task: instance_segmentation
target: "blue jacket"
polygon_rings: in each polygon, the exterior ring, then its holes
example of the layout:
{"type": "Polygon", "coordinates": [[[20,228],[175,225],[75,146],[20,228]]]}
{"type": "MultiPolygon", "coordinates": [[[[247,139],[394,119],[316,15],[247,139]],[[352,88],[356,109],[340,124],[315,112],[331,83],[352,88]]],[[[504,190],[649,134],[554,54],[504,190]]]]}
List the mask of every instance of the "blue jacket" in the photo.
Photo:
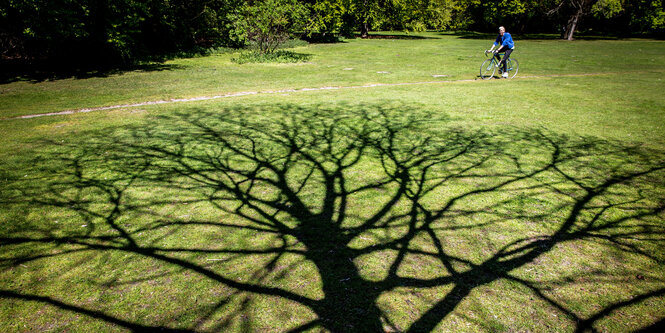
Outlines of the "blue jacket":
{"type": "Polygon", "coordinates": [[[502,35],[504,36],[499,35],[494,43],[495,46],[499,44],[508,48],[513,49],[515,48],[514,42],[510,33],[506,32],[502,35]]]}

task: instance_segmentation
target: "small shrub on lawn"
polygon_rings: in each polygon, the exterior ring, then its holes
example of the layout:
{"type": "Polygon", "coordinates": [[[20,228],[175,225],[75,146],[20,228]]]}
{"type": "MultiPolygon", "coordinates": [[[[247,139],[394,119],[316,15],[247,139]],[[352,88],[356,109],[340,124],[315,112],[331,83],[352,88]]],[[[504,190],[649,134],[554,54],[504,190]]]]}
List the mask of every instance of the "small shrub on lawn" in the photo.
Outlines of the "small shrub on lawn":
{"type": "Polygon", "coordinates": [[[311,55],[304,54],[292,52],[292,51],[279,50],[271,53],[261,53],[258,51],[252,51],[240,53],[238,57],[235,57],[231,59],[234,62],[239,64],[252,63],[293,63],[304,62],[310,59],[311,55]]]}

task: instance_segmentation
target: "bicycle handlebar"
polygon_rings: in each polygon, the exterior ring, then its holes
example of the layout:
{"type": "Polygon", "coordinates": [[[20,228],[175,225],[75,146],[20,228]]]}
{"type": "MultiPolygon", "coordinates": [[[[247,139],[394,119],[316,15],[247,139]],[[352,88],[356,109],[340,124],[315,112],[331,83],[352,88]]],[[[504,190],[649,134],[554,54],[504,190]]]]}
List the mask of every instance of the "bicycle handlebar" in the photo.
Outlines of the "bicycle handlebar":
{"type": "Polygon", "coordinates": [[[497,50],[489,51],[490,50],[485,50],[484,53],[486,56],[491,53],[492,55],[499,54],[503,54],[504,52],[499,53],[497,50]]]}

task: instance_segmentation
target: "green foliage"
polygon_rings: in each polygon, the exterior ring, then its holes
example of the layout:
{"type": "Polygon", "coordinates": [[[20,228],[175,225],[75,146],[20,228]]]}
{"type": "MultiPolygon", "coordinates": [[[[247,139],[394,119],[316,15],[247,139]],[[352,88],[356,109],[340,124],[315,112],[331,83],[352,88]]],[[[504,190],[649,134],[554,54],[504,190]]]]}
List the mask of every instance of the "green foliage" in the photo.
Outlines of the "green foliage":
{"type": "Polygon", "coordinates": [[[455,2],[448,0],[394,0],[390,2],[393,7],[385,12],[382,18],[378,20],[378,26],[382,28],[403,29],[413,31],[423,31],[427,29],[433,29],[442,30],[451,26],[452,14],[455,2]]]}
{"type": "Polygon", "coordinates": [[[613,17],[617,15],[623,11],[622,2],[621,0],[599,0],[592,6],[591,10],[592,14],[598,17],[609,18],[613,17]]]}
{"type": "Polygon", "coordinates": [[[651,27],[653,29],[661,30],[665,29],[665,10],[659,10],[650,21],[652,22],[651,27]]]}
{"type": "Polygon", "coordinates": [[[235,4],[231,0],[174,0],[166,2],[161,1],[109,0],[15,0],[2,7],[0,26],[0,41],[3,46],[3,56],[11,55],[30,61],[43,59],[69,62],[79,64],[83,61],[93,63],[103,63],[116,62],[129,63],[144,56],[158,54],[196,46],[209,46],[226,36],[226,12],[235,4]]]}
{"type": "Polygon", "coordinates": [[[135,63],[139,61],[176,53],[219,46],[238,47],[253,43],[261,52],[270,53],[295,32],[306,35],[354,37],[359,30],[364,37],[370,30],[397,30],[414,31],[456,29],[470,29],[480,31],[495,31],[498,25],[504,25],[513,33],[560,32],[561,28],[591,30],[601,33],[665,33],[665,10],[662,0],[357,0],[173,0],[167,1],[143,0],[5,0],[0,5],[0,63],[21,62],[29,68],[36,63],[46,63],[57,69],[64,63],[76,66],[88,65],[99,66],[135,63]]]}
{"type": "Polygon", "coordinates": [[[346,27],[345,23],[350,18],[355,7],[352,1],[348,0],[317,0],[311,7],[311,18],[307,27],[307,31],[310,32],[331,33],[343,31],[346,27]]]}
{"type": "Polygon", "coordinates": [[[304,28],[305,17],[307,13],[306,8],[303,4],[295,0],[260,0],[240,9],[237,14],[231,16],[235,23],[234,36],[241,42],[250,42],[254,43],[259,52],[263,54],[272,53],[283,43],[288,40],[291,34],[304,28]]]}
{"type": "Polygon", "coordinates": [[[290,51],[283,50],[280,50],[268,53],[264,53],[257,51],[242,52],[238,57],[231,58],[232,62],[240,64],[253,63],[295,63],[308,61],[311,57],[310,55],[302,54],[290,51]]]}
{"type": "Polygon", "coordinates": [[[661,33],[665,32],[665,5],[662,0],[631,0],[626,5],[626,9],[629,13],[630,23],[630,29],[638,31],[649,31],[661,33]]]}
{"type": "Polygon", "coordinates": [[[512,31],[527,29],[526,28],[527,23],[530,29],[536,28],[546,21],[546,12],[557,4],[552,0],[539,1],[537,0],[518,0],[512,1],[504,0],[496,1],[462,0],[457,2],[454,9],[456,25],[459,28],[468,28],[480,30],[488,30],[495,31],[498,26],[502,25],[512,31]]]}
{"type": "Polygon", "coordinates": [[[321,0],[315,2],[311,8],[312,12],[312,19],[308,27],[308,31],[326,34],[337,32],[350,38],[359,28],[363,34],[371,30],[392,30],[423,31],[427,29],[434,29],[441,30],[454,26],[453,14],[458,2],[450,0],[391,0],[387,1],[371,0],[321,0]]]}

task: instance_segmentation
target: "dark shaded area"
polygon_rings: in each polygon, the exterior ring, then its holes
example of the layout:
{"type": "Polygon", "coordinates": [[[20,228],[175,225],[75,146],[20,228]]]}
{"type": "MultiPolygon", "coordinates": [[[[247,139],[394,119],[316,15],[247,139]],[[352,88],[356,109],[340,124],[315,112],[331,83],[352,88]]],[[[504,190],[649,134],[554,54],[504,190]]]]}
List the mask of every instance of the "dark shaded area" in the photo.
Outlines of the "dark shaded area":
{"type": "Polygon", "coordinates": [[[338,34],[330,33],[313,33],[309,34],[303,34],[299,36],[300,39],[306,41],[310,43],[331,44],[338,43],[345,43],[342,36],[338,34]]]}
{"type": "Polygon", "coordinates": [[[65,64],[34,63],[18,61],[0,61],[0,84],[4,84],[19,81],[29,81],[35,83],[51,80],[69,79],[70,78],[83,79],[97,77],[107,77],[133,71],[147,72],[164,71],[182,69],[182,66],[154,62],[141,64],[121,66],[106,66],[99,64],[94,64],[79,66],[75,63],[65,64]]]}
{"type": "Polygon", "coordinates": [[[5,290],[0,290],[0,298],[4,298],[6,300],[12,299],[17,300],[38,302],[51,305],[67,311],[73,312],[110,323],[130,330],[136,332],[148,332],[152,331],[169,332],[192,332],[188,330],[183,330],[171,329],[159,326],[146,326],[133,323],[107,315],[103,313],[64,303],[48,297],[26,294],[14,293],[16,292],[5,290]]]}
{"type": "Polygon", "coordinates": [[[641,333],[661,332],[665,331],[665,318],[664,318],[655,323],[636,332],[641,333]]]}
{"type": "Polygon", "coordinates": [[[214,46],[238,46],[228,37],[230,23],[226,13],[237,4],[222,0],[175,0],[171,1],[97,0],[30,0],[4,2],[0,14],[0,40],[1,80],[6,81],[18,77],[26,77],[39,80],[43,77],[69,77],[92,72],[104,73],[115,70],[122,70],[144,62],[157,61],[176,56],[184,56],[202,53],[214,46]]]}
{"type": "MultiPolygon", "coordinates": [[[[645,294],[638,296],[626,301],[614,304],[608,307],[597,313],[591,317],[581,321],[578,325],[576,332],[580,332],[593,331],[593,323],[602,318],[606,316],[613,311],[635,304],[637,304],[643,301],[653,297],[661,297],[665,295],[665,288],[664,288],[645,294]]],[[[640,331],[655,329],[659,326],[663,327],[663,318],[659,322],[654,324],[649,327],[643,329],[640,331]]]]}
{"type": "MultiPolygon", "coordinates": [[[[469,31],[459,31],[451,34],[462,39],[477,39],[493,41],[498,35],[498,33],[485,33],[469,31]]],[[[513,34],[513,38],[516,40],[561,40],[560,36],[555,34],[541,33],[525,33],[521,34],[513,34]]],[[[626,38],[631,36],[625,36],[621,37],[608,35],[589,35],[577,34],[575,37],[576,40],[618,40],[625,37],[626,38]]],[[[450,33],[445,33],[446,35],[450,35],[450,33]]]]}
{"type": "Polygon", "coordinates": [[[370,34],[364,37],[360,35],[356,35],[356,37],[361,38],[361,37],[365,39],[381,39],[412,40],[435,39],[437,38],[416,35],[404,34],[378,34],[374,33],[376,34],[370,34]]]}
{"type": "Polygon", "coordinates": [[[524,35],[536,33],[555,34],[560,39],[565,39],[570,36],[577,40],[579,35],[589,38],[602,38],[606,36],[613,38],[642,37],[655,38],[663,38],[665,31],[662,25],[658,23],[659,11],[663,9],[653,5],[652,1],[644,0],[622,1],[621,10],[608,17],[602,14],[593,14],[592,7],[597,1],[577,0],[575,1],[531,1],[523,2],[523,10],[515,10],[514,4],[510,2],[502,2],[482,1],[468,4],[458,15],[458,20],[466,23],[462,28],[467,30],[489,32],[497,31],[499,26],[505,26],[507,31],[520,35],[524,35]]]}
{"type": "MultiPolygon", "coordinates": [[[[589,137],[573,138],[541,130],[504,129],[493,131],[472,131],[444,126],[446,119],[412,106],[394,107],[379,105],[337,107],[284,105],[261,110],[238,108],[212,112],[196,109],[151,120],[151,126],[122,127],[105,133],[89,133],[75,144],[47,143],[32,164],[36,170],[3,171],[6,185],[0,194],[2,209],[47,208],[71,212],[89,227],[75,231],[50,229],[44,221],[10,221],[0,237],[0,247],[7,254],[13,246],[40,246],[30,254],[3,257],[2,269],[54,256],[66,256],[77,251],[127,254],[179,268],[170,274],[185,272],[233,289],[246,297],[281,298],[313,311],[317,318],[289,331],[298,332],[319,327],[334,332],[374,332],[381,331],[430,332],[451,315],[473,291],[497,281],[510,281],[532,292],[531,296],[552,307],[582,330],[594,330],[594,324],[616,311],[648,299],[663,297],[663,278],[643,272],[655,289],[604,307],[591,316],[583,317],[547,293],[554,286],[571,285],[579,276],[568,276],[556,282],[522,278],[517,273],[568,242],[596,242],[631,257],[641,257],[662,264],[665,256],[661,250],[665,242],[663,219],[665,208],[665,153],[589,137]],[[378,302],[379,296],[405,287],[415,291],[448,286],[451,290],[432,301],[427,311],[417,314],[408,327],[398,327],[378,302]],[[321,280],[322,299],[279,287],[274,271],[284,256],[298,256],[298,261],[313,265],[321,280]],[[478,236],[488,254],[479,259],[450,253],[460,241],[476,247],[475,240],[455,238],[461,231],[483,234],[490,228],[516,222],[532,223],[537,235],[513,235],[501,242],[488,236],[478,236]],[[182,230],[198,226],[217,228],[220,239],[211,248],[189,246],[185,239],[177,247],[157,245],[167,229],[182,230]],[[189,253],[259,258],[251,278],[230,278],[234,266],[209,266],[188,258],[189,253]],[[179,207],[203,202],[244,223],[195,215],[187,220],[159,213],[164,205],[179,207]],[[367,279],[358,259],[387,251],[395,255],[385,258],[380,279],[367,279]],[[268,249],[248,243],[226,244],[222,236],[236,230],[276,240],[268,249]],[[400,271],[414,256],[440,270],[439,277],[424,277],[400,271]],[[155,195],[137,198],[130,192],[147,187],[155,195]],[[153,221],[128,226],[126,219],[139,216],[153,221]]],[[[149,328],[147,323],[135,323],[58,300],[66,295],[41,296],[3,287],[2,296],[17,300],[36,301],[135,330],[149,328]]],[[[215,304],[187,310],[204,322],[228,304],[226,298],[215,304]]],[[[625,283],[626,276],[619,272],[579,272],[605,282],[625,283]]],[[[247,300],[233,314],[247,321],[252,304],[247,300]]],[[[228,331],[231,319],[217,321],[211,331],[228,331]]],[[[135,282],[158,278],[139,271],[135,282]]],[[[285,275],[296,268],[287,266],[285,275]]],[[[195,326],[180,329],[200,330],[195,326]]]]}
{"type": "MultiPolygon", "coordinates": [[[[466,39],[476,39],[491,40],[496,39],[498,33],[485,33],[481,32],[465,31],[458,31],[460,32],[455,32],[451,35],[458,36],[459,38],[466,39]]],[[[446,35],[450,35],[450,33],[443,33],[446,35]]]]}

